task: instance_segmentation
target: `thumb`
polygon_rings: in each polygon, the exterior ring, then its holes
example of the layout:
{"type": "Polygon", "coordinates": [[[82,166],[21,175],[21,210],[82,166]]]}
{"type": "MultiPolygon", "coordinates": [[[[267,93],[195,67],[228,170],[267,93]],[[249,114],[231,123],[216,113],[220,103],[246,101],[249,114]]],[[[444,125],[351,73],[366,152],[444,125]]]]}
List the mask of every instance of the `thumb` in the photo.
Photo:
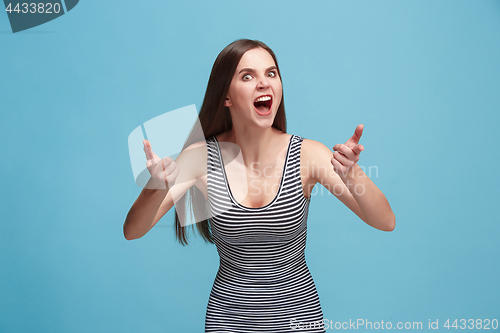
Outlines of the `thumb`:
{"type": "Polygon", "coordinates": [[[364,150],[364,146],[359,144],[357,145],[353,148],[351,149],[357,154],[358,154],[362,151],[364,150]]]}

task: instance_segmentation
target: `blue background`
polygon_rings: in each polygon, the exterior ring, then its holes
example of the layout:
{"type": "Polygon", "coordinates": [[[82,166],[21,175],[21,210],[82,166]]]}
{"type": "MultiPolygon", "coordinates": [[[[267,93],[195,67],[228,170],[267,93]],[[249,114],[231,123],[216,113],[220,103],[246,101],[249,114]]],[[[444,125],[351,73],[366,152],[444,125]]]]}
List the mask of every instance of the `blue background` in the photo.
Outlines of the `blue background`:
{"type": "Polygon", "coordinates": [[[387,197],[396,216],[396,229],[389,233],[369,227],[324,188],[312,198],[308,223],[307,262],[317,287],[325,319],[342,322],[361,318],[374,322],[422,321],[425,332],[429,321],[439,320],[440,329],[448,319],[500,319],[499,218],[498,137],[500,98],[500,1],[388,1],[221,1],[82,1],[69,13],[46,24],[13,35],[5,12],[0,15],[0,82],[1,138],[0,332],[203,332],[207,301],[219,263],[216,248],[191,235],[191,245],[184,247],[174,241],[173,209],[142,239],[126,241],[121,230],[127,213],[141,190],[134,183],[126,139],[133,129],[153,117],[190,104],[201,105],[213,61],[225,46],[239,37],[263,40],[276,52],[282,74],[289,133],[322,142],[329,147],[346,141],[360,122],[366,126],[360,142],[365,146],[359,165],[377,167],[370,177],[387,197]]]}

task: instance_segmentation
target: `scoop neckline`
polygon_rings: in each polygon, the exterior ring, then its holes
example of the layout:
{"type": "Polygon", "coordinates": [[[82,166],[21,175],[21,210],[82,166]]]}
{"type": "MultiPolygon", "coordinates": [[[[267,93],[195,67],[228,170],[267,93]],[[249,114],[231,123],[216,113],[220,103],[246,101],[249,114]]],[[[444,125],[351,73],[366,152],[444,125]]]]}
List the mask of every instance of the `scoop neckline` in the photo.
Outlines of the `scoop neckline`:
{"type": "Polygon", "coordinates": [[[232,193],[227,177],[223,160],[220,148],[219,143],[215,135],[213,137],[217,146],[217,151],[226,187],[228,191],[231,201],[237,206],[243,209],[255,211],[256,210],[262,210],[267,208],[271,206],[278,199],[281,194],[289,158],[289,155],[293,139],[296,135],[291,135],[288,145],[282,172],[278,190],[273,200],[264,206],[260,207],[248,207],[241,204],[233,197],[232,193]]]}

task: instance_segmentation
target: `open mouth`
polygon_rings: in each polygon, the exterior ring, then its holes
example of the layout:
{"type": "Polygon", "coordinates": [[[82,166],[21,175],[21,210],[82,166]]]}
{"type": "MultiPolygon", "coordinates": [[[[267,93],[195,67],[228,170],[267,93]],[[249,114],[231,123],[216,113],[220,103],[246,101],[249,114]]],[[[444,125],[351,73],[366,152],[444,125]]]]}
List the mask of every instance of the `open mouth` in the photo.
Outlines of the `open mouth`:
{"type": "Polygon", "coordinates": [[[261,96],[254,101],[254,106],[259,112],[264,113],[268,112],[271,108],[272,104],[272,96],[270,95],[263,95],[265,96],[261,96]]]}

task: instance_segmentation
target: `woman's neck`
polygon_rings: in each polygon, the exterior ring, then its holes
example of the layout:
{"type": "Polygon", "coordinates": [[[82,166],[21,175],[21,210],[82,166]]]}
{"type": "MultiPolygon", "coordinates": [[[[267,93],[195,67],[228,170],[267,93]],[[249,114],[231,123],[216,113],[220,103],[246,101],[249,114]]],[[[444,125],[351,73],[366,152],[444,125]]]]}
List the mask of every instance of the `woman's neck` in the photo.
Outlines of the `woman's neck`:
{"type": "Polygon", "coordinates": [[[226,142],[235,143],[241,149],[243,158],[247,166],[254,162],[266,163],[267,161],[275,159],[276,155],[282,147],[280,147],[281,140],[280,136],[284,134],[283,132],[272,127],[257,130],[254,128],[235,128],[234,124],[231,130],[221,135],[221,139],[226,142]]]}

